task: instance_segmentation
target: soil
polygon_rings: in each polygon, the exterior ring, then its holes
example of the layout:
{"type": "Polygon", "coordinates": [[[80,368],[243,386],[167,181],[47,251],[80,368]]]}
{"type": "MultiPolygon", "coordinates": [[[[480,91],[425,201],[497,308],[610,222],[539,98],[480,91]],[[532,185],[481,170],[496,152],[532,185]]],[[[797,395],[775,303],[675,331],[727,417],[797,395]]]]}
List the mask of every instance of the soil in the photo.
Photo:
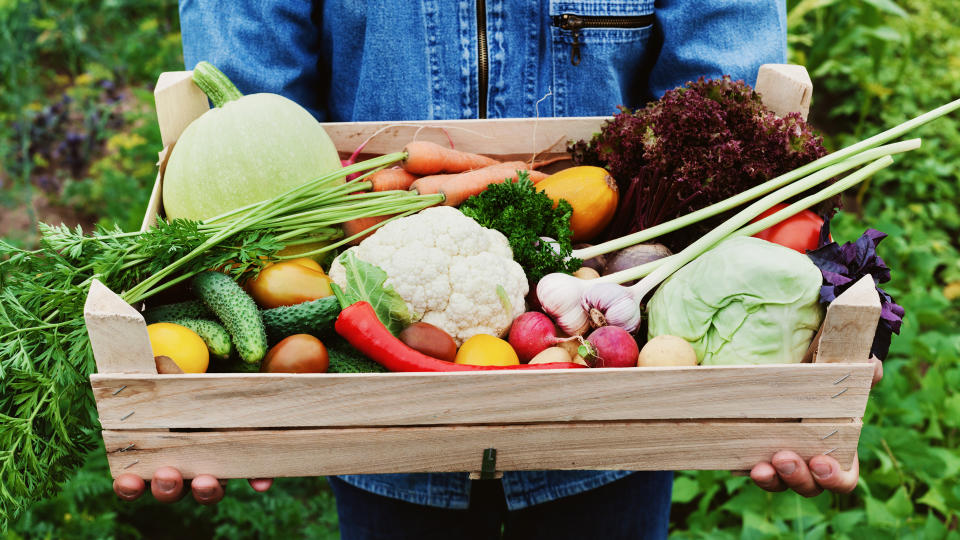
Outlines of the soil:
{"type": "Polygon", "coordinates": [[[42,195],[36,195],[33,200],[33,217],[27,206],[22,204],[11,208],[0,206],[0,238],[8,238],[31,247],[37,243],[38,237],[34,220],[50,224],[66,224],[72,228],[80,224],[85,231],[91,231],[96,220],[89,216],[85,216],[69,208],[52,204],[42,195]]]}

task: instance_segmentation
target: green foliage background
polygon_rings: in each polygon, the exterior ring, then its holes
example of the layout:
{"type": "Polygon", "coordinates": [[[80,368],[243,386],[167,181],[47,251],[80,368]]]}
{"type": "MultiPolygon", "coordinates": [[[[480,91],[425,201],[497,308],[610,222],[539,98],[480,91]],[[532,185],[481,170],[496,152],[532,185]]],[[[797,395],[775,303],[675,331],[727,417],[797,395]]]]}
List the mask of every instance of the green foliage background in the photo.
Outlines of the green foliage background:
{"type": "MultiPolygon", "coordinates": [[[[671,534],[678,538],[960,538],[960,448],[960,241],[960,118],[953,116],[920,130],[924,148],[900,158],[895,166],[845,198],[846,210],[835,220],[833,234],[840,241],[852,240],[870,226],[891,234],[879,248],[894,273],[887,290],[908,310],[901,335],[895,338],[882,383],[871,393],[860,444],[861,482],[855,493],[805,499],[792,493],[766,494],[745,478],[722,472],[678,473],[675,484],[671,534]]],[[[113,0],[97,4],[78,0],[0,1],[0,212],[25,211],[26,226],[0,232],[23,245],[35,240],[33,221],[62,214],[86,223],[115,221],[127,230],[137,228],[155,172],[153,164],[160,145],[150,87],[160,71],[182,69],[176,2],[169,0],[113,0]]],[[[960,28],[953,22],[954,0],[789,0],[790,61],[806,65],[816,83],[811,121],[827,134],[827,145],[833,150],[960,96],[960,28]]],[[[268,493],[256,494],[243,482],[231,481],[226,500],[216,507],[201,507],[188,500],[163,506],[146,497],[136,503],[121,503],[114,497],[102,447],[91,453],[84,467],[59,497],[35,506],[10,527],[7,538],[209,538],[336,537],[336,512],[324,479],[280,479],[268,493]]]]}

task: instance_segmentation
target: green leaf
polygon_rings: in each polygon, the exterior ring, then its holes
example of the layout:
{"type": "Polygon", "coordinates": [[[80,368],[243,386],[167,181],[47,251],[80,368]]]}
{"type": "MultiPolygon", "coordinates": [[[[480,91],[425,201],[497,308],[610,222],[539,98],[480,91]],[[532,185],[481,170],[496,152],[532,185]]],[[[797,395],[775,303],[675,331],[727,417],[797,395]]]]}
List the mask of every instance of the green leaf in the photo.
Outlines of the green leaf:
{"type": "Polygon", "coordinates": [[[917,501],[918,503],[926,505],[937,510],[945,515],[949,513],[948,505],[943,495],[940,491],[938,486],[934,485],[921,497],[917,501]]]}
{"type": "Polygon", "coordinates": [[[923,537],[927,540],[938,540],[944,538],[947,533],[947,528],[945,524],[931,512],[928,511],[923,530],[923,537]]]}
{"type": "Polygon", "coordinates": [[[883,12],[900,17],[906,18],[909,17],[908,13],[901,7],[892,0],[865,0],[867,4],[871,5],[877,9],[883,12]]]}
{"type": "Polygon", "coordinates": [[[874,498],[870,497],[866,499],[866,513],[868,524],[872,526],[883,527],[892,527],[897,525],[898,520],[890,511],[884,503],[874,498]]]}
{"type": "Polygon", "coordinates": [[[849,533],[854,531],[863,521],[866,513],[862,510],[850,510],[838,513],[833,516],[830,521],[833,530],[838,533],[849,533]]]}
{"type": "Polygon", "coordinates": [[[744,537],[757,536],[755,535],[746,535],[747,531],[755,531],[767,535],[775,537],[782,535],[784,531],[769,521],[762,515],[749,510],[744,510],[743,515],[743,519],[744,537]]]}
{"type": "Polygon", "coordinates": [[[904,519],[910,517],[913,513],[914,508],[905,486],[901,486],[885,504],[886,508],[890,511],[890,514],[898,518],[904,519]]]}
{"type": "Polygon", "coordinates": [[[687,503],[693,500],[700,492],[699,484],[694,480],[686,476],[678,476],[674,481],[673,485],[672,498],[672,503],[687,503]]]}
{"type": "Polygon", "coordinates": [[[393,288],[385,283],[388,278],[387,273],[377,266],[357,258],[352,251],[346,251],[339,259],[345,270],[346,276],[346,284],[343,290],[343,295],[349,304],[364,301],[370,303],[380,320],[395,336],[414,320],[404,300],[393,288]]]}

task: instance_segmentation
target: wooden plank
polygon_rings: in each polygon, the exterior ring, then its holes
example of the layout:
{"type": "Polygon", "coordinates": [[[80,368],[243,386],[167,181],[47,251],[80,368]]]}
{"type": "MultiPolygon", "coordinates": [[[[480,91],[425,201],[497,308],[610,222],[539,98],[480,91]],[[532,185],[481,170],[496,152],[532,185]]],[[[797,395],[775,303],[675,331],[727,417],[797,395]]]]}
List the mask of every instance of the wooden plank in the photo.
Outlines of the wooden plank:
{"type": "Polygon", "coordinates": [[[162,211],[162,171],[158,173],[149,199],[147,208],[144,215],[140,230],[145,231],[155,224],[162,211]]]}
{"type": "Polygon", "coordinates": [[[91,285],[84,307],[84,318],[99,373],[134,373],[153,374],[157,373],[144,319],[140,313],[99,281],[94,279],[91,285]]]}
{"type": "Polygon", "coordinates": [[[313,374],[189,374],[173,376],[90,376],[102,424],[107,429],[366,426],[537,422],[548,421],[619,420],[704,418],[748,418],[859,417],[864,413],[873,367],[869,364],[829,365],[796,364],[787,365],[634,368],[474,373],[313,374]]]}
{"type": "Polygon", "coordinates": [[[186,127],[194,120],[209,110],[209,102],[207,96],[192,82],[192,71],[162,72],[154,89],[154,95],[162,143],[165,148],[177,141],[186,127]]]}
{"type": "Polygon", "coordinates": [[[835,362],[863,362],[869,359],[870,352],[881,311],[880,299],[871,275],[866,275],[836,298],[827,309],[819,342],[814,352],[814,362],[828,363],[835,362]]]}
{"type": "Polygon", "coordinates": [[[589,139],[609,117],[569,117],[561,118],[548,117],[536,119],[503,119],[382,122],[322,123],[339,151],[349,153],[368,140],[363,153],[382,154],[399,151],[411,140],[427,140],[449,147],[451,139],[456,149],[494,156],[529,156],[534,153],[541,155],[564,153],[569,140],[589,139]]]}
{"type": "Polygon", "coordinates": [[[707,470],[743,470],[770,459],[778,450],[792,449],[805,459],[828,452],[848,468],[852,462],[860,430],[860,423],[822,424],[783,423],[697,422],[605,422],[597,423],[560,423],[505,426],[465,426],[197,432],[103,431],[111,474],[131,473],[149,479],[160,466],[176,466],[188,479],[202,473],[224,478],[310,476],[333,474],[478,471],[484,448],[497,448],[497,470],[594,469],[658,470],[698,469],[707,470]]]}
{"type": "Polygon", "coordinates": [[[801,65],[781,64],[764,64],[759,69],[755,89],[759,93],[764,104],[775,113],[780,116],[798,111],[805,120],[808,115],[812,96],[813,84],[805,67],[801,65]]]}

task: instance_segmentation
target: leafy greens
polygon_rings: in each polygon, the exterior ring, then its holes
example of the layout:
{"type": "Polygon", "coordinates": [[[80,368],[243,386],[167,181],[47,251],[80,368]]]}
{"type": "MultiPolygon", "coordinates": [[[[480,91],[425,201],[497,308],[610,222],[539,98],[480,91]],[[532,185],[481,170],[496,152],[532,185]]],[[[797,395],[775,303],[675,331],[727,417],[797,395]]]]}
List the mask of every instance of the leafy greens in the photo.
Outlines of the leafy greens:
{"type": "Polygon", "coordinates": [[[890,294],[880,288],[879,284],[887,282],[891,279],[890,270],[876,251],[877,245],[888,235],[875,229],[868,229],[853,243],[847,242],[841,246],[829,240],[829,221],[825,221],[820,234],[820,247],[813,251],[808,252],[808,256],[821,271],[823,278],[823,284],[820,290],[820,303],[827,305],[862,277],[869,274],[873,279],[880,297],[881,305],[881,315],[871,348],[871,354],[883,360],[887,357],[893,333],[899,334],[903,316],[905,312],[904,308],[896,303],[890,294]]]}
{"type": "Polygon", "coordinates": [[[389,285],[385,283],[388,278],[387,273],[379,267],[356,257],[353,251],[348,250],[338,258],[345,270],[346,284],[337,294],[343,308],[358,302],[364,301],[370,303],[382,323],[395,335],[396,335],[415,320],[402,297],[389,285]]]}
{"type": "Polygon", "coordinates": [[[554,203],[544,192],[538,192],[526,172],[520,171],[517,182],[506,182],[489,185],[485,191],[466,200],[459,208],[462,213],[478,222],[481,226],[499,231],[507,237],[513,252],[513,259],[522,266],[528,278],[534,282],[549,273],[561,271],[571,273],[580,267],[582,261],[571,257],[572,250],[570,222],[573,207],[563,199],[554,208],[554,203]],[[554,241],[545,241],[540,237],[548,237],[554,241]]]}

